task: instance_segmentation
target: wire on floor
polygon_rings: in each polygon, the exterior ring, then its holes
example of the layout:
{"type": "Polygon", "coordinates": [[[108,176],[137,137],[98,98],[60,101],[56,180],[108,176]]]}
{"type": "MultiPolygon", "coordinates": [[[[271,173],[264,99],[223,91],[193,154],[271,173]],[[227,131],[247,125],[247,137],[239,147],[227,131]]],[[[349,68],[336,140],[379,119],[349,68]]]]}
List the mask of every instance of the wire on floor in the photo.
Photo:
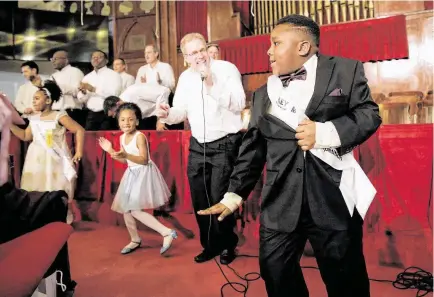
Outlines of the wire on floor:
{"type": "MultiPolygon", "coordinates": [[[[396,288],[401,290],[410,289],[417,289],[416,297],[422,297],[433,291],[433,278],[432,273],[426,271],[418,267],[411,266],[405,269],[403,272],[399,273],[394,281],[390,280],[378,279],[369,278],[370,281],[385,283],[390,283],[396,288]]],[[[218,262],[214,257],[214,260],[227,282],[221,287],[221,297],[224,297],[224,287],[230,286],[235,291],[239,293],[244,297],[247,297],[247,292],[249,288],[249,284],[252,282],[260,279],[260,274],[256,272],[249,272],[242,277],[234,268],[229,265],[226,265],[240,280],[246,283],[236,282],[231,282],[226,275],[218,262]]],[[[255,258],[259,257],[255,255],[249,255],[241,254],[236,257],[238,258],[242,257],[255,258]]],[[[315,266],[301,266],[302,269],[314,269],[319,270],[319,268],[315,266]]]]}

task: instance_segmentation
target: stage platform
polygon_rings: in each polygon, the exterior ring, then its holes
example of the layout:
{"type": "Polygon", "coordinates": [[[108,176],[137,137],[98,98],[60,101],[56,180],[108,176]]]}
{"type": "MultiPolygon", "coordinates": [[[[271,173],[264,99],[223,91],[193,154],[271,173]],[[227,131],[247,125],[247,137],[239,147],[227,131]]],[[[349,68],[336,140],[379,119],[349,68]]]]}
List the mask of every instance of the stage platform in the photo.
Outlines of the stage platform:
{"type": "MultiPolygon", "coordinates": [[[[215,261],[198,264],[194,263],[193,257],[200,252],[201,248],[197,238],[191,238],[191,234],[198,235],[194,215],[176,213],[171,219],[159,218],[167,226],[175,227],[180,235],[166,257],[160,256],[159,252],[162,242],[162,238],[154,232],[145,230],[139,231],[142,237],[143,247],[128,255],[120,255],[120,249],[130,241],[127,231],[121,227],[111,226],[93,222],[81,222],[75,225],[76,231],[70,236],[69,245],[72,274],[78,285],[74,297],[220,297],[220,287],[226,282],[215,261]]],[[[399,290],[393,287],[391,283],[383,283],[371,281],[371,297],[416,297],[416,290],[399,290]]],[[[317,297],[327,297],[318,269],[303,269],[304,275],[310,291],[310,296],[317,297]]],[[[404,269],[376,264],[368,264],[368,270],[370,278],[393,280],[404,269]]],[[[236,270],[241,276],[249,272],[259,272],[258,259],[254,258],[239,257],[230,266],[236,270]]],[[[254,238],[241,235],[241,245],[238,249],[240,254],[258,255],[257,243],[254,238]]],[[[248,297],[266,297],[264,282],[260,279],[249,284],[248,297]]],[[[368,260],[372,257],[376,258],[378,252],[372,242],[375,235],[369,234],[364,239],[365,254],[368,260]]],[[[239,280],[227,266],[221,266],[230,281],[245,283],[239,280]]],[[[224,293],[224,297],[238,297],[243,295],[226,286],[224,293]]],[[[315,258],[303,256],[301,263],[305,266],[316,266],[315,258]]],[[[244,231],[244,235],[250,234],[252,225],[248,225],[244,231]]]]}

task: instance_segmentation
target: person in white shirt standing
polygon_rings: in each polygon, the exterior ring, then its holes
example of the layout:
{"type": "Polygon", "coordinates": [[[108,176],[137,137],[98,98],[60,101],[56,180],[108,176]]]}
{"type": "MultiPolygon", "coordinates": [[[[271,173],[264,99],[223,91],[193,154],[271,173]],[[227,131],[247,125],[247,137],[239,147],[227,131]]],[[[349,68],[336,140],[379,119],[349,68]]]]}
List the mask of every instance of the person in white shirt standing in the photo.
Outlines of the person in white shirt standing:
{"type": "Polygon", "coordinates": [[[25,61],[21,66],[21,71],[24,77],[24,78],[29,81],[19,87],[17,94],[15,98],[14,105],[18,112],[22,115],[27,116],[33,113],[33,96],[35,92],[39,90],[39,88],[42,84],[42,80],[39,74],[39,68],[37,64],[33,61],[25,61]]]}
{"type": "MultiPolygon", "coordinates": [[[[161,121],[170,125],[181,122],[188,118],[191,128],[192,134],[187,172],[194,209],[198,211],[209,207],[223,198],[229,184],[229,180],[242,138],[242,127],[241,112],[245,106],[245,96],[240,73],[236,66],[226,61],[218,61],[209,58],[204,37],[198,33],[189,33],[181,41],[181,49],[185,59],[191,66],[180,75],[177,88],[175,94],[172,108],[167,104],[161,104],[157,113],[161,121]]],[[[228,221],[218,222],[216,216],[205,217],[195,214],[199,226],[201,244],[205,250],[194,258],[197,263],[205,262],[220,254],[220,263],[225,264],[231,263],[236,257],[235,251],[238,241],[238,236],[234,233],[235,219],[232,214],[228,221]]]]}
{"type": "Polygon", "coordinates": [[[145,48],[145,58],[147,64],[139,68],[136,77],[136,83],[157,83],[168,88],[173,92],[175,85],[175,79],[173,69],[171,65],[167,63],[161,62],[159,59],[159,51],[156,45],[147,45],[145,48]]]}
{"type": "MultiPolygon", "coordinates": [[[[170,94],[174,91],[175,85],[175,79],[173,69],[171,65],[160,61],[159,58],[159,51],[157,45],[147,45],[144,52],[146,61],[147,64],[139,68],[136,77],[136,86],[131,88],[126,92],[122,94],[121,99],[127,102],[132,102],[136,103],[133,99],[138,92],[140,92],[142,99],[147,97],[146,101],[155,103],[156,104],[164,103],[168,102],[170,94]],[[152,97],[152,101],[148,99],[152,97]]],[[[146,117],[141,123],[142,129],[152,129],[156,128],[161,131],[166,129],[165,125],[158,121],[154,113],[146,117]]],[[[143,109],[142,112],[144,114],[143,109]]]]}
{"type": "Polygon", "coordinates": [[[52,109],[59,111],[66,111],[69,116],[78,123],[83,126],[85,125],[85,119],[83,118],[82,103],[78,100],[77,95],[79,91],[78,89],[84,76],[83,72],[79,69],[70,65],[68,57],[68,52],[63,50],[55,52],[51,60],[54,68],[56,72],[52,74],[52,79],[55,81],[62,91],[62,95],[61,99],[53,104],[52,109]]]}
{"type": "Polygon", "coordinates": [[[114,128],[114,124],[113,119],[104,114],[103,105],[106,98],[110,96],[117,96],[120,94],[122,86],[122,80],[120,75],[111,69],[107,68],[108,57],[104,52],[97,50],[92,53],[91,59],[91,63],[94,69],[95,70],[85,76],[80,84],[79,88],[78,99],[82,102],[86,104],[87,114],[85,129],[89,131],[106,130],[110,130],[114,128]]]}
{"type": "Polygon", "coordinates": [[[118,73],[120,74],[122,81],[122,92],[135,83],[135,77],[131,75],[126,72],[126,64],[125,60],[121,58],[118,58],[114,60],[113,65],[113,70],[118,73]]]}
{"type": "Polygon", "coordinates": [[[219,60],[220,58],[220,49],[218,45],[219,44],[208,44],[207,46],[207,50],[208,54],[211,58],[215,60],[219,60]]]}

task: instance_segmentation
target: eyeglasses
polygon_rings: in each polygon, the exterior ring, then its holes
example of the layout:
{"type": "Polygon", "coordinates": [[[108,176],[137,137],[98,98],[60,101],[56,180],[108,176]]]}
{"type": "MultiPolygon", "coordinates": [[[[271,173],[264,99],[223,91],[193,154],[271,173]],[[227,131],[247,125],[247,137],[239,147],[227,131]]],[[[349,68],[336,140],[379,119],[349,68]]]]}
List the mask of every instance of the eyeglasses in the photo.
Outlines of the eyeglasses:
{"type": "Polygon", "coordinates": [[[189,54],[185,54],[185,56],[190,57],[195,57],[206,52],[206,49],[204,48],[200,49],[199,51],[195,51],[189,54]]]}
{"type": "Polygon", "coordinates": [[[66,57],[54,57],[56,58],[52,57],[54,58],[50,58],[50,61],[54,62],[52,61],[54,61],[66,59],[66,57]]]}

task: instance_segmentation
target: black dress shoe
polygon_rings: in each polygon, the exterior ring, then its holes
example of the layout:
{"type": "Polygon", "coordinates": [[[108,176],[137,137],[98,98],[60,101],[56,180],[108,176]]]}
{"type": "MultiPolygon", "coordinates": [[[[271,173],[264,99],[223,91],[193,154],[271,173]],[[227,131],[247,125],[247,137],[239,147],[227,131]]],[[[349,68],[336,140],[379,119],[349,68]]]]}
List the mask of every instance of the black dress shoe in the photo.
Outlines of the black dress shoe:
{"type": "Polygon", "coordinates": [[[215,253],[205,250],[198,255],[194,258],[194,261],[197,263],[201,263],[206,262],[214,258],[218,253],[215,253]]]}
{"type": "Polygon", "coordinates": [[[236,257],[236,254],[234,249],[226,249],[221,253],[220,258],[220,263],[223,265],[227,265],[233,262],[236,257]]]}

